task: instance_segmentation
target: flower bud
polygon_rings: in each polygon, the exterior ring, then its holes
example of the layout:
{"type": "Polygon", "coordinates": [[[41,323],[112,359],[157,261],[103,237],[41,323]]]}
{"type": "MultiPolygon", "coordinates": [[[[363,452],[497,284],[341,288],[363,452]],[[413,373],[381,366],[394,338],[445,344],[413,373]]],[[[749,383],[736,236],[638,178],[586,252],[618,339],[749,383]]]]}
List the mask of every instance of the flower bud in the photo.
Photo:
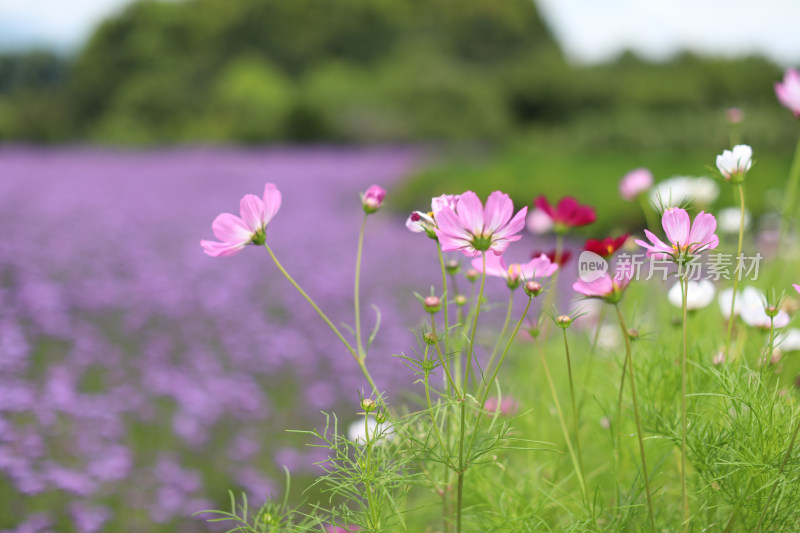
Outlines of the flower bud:
{"type": "Polygon", "coordinates": [[[426,344],[431,345],[435,344],[437,340],[436,336],[431,332],[425,332],[423,335],[423,339],[426,344]]]}
{"type": "Polygon", "coordinates": [[[381,206],[386,193],[384,189],[377,185],[371,185],[362,196],[362,205],[366,214],[371,214],[377,211],[381,206]]]}
{"type": "Polygon", "coordinates": [[[542,286],[539,282],[531,280],[526,282],[524,286],[525,293],[529,296],[535,297],[541,294],[543,290],[542,286]]]}
{"type": "Polygon", "coordinates": [[[371,399],[367,398],[363,398],[361,402],[361,408],[367,413],[375,411],[377,409],[377,405],[375,401],[371,399]]]}
{"type": "Polygon", "coordinates": [[[435,313],[439,311],[441,307],[441,301],[439,297],[435,296],[428,296],[423,299],[423,305],[426,311],[431,313],[435,313]]]}
{"type": "Polygon", "coordinates": [[[627,331],[628,336],[630,340],[638,340],[640,336],[640,334],[638,330],[633,328],[629,328],[627,331]]]}
{"type": "Polygon", "coordinates": [[[380,410],[380,411],[376,413],[375,417],[376,423],[380,424],[384,423],[388,418],[389,414],[387,410],[383,409],[380,410]]]}
{"type": "Polygon", "coordinates": [[[567,315],[561,315],[556,318],[556,322],[557,326],[563,329],[567,328],[571,325],[572,321],[571,317],[567,315]]]}
{"type": "Polygon", "coordinates": [[[461,263],[456,260],[448,260],[445,264],[445,269],[448,274],[456,274],[460,271],[461,263]]]}
{"type": "Polygon", "coordinates": [[[771,305],[765,307],[765,312],[769,317],[774,318],[777,316],[780,310],[777,306],[771,305]]]}
{"type": "Polygon", "coordinates": [[[473,282],[477,280],[480,276],[480,272],[479,272],[475,269],[470,268],[470,269],[465,272],[465,276],[468,281],[473,282]]]}
{"type": "Polygon", "coordinates": [[[455,296],[454,301],[456,305],[460,307],[464,306],[467,302],[467,298],[463,295],[459,294],[455,296]]]}

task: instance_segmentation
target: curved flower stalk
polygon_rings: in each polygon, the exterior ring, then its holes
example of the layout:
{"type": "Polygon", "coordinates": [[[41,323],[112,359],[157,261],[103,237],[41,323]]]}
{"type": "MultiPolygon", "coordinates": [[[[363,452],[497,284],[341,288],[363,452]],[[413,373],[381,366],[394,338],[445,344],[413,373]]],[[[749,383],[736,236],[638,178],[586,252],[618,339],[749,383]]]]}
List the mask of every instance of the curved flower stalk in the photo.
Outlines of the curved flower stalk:
{"type": "Polygon", "coordinates": [[[492,192],[486,202],[485,208],[476,194],[470,190],[459,196],[454,209],[449,205],[442,205],[435,215],[436,227],[434,231],[440,242],[443,251],[459,251],[468,256],[477,257],[483,253],[490,251],[496,255],[501,255],[507,248],[510,243],[520,239],[528,207],[523,207],[512,219],[513,203],[508,195],[499,191],[492,192]]]}
{"type": "Polygon", "coordinates": [[[716,248],[720,242],[716,233],[716,220],[713,215],[700,212],[692,224],[687,212],[680,208],[669,208],[662,214],[662,225],[670,245],[664,243],[649,231],[644,231],[651,243],[637,239],[636,243],[645,248],[647,255],[659,259],[670,258],[680,266],[679,274],[682,290],[682,315],[683,327],[681,372],[682,376],[681,400],[682,414],[681,468],[681,484],[683,515],[683,531],[688,530],[690,518],[686,477],[686,443],[687,423],[686,410],[688,342],[687,338],[688,320],[688,277],[683,265],[704,251],[716,248]]]}
{"type": "Polygon", "coordinates": [[[626,344],[626,356],[623,366],[618,403],[618,420],[621,420],[621,402],[624,380],[627,366],[630,367],[630,382],[643,474],[648,505],[650,523],[654,533],[656,530],[654,518],[651,492],[649,482],[649,472],[647,466],[643,441],[643,435],[637,402],[635,372],[633,363],[629,332],[622,315],[619,304],[635,273],[635,269],[632,263],[618,263],[613,277],[606,272],[600,277],[588,282],[581,280],[576,281],[572,286],[575,291],[587,298],[599,299],[613,305],[616,310],[622,334],[626,344]]]}
{"type": "Polygon", "coordinates": [[[248,244],[263,245],[266,240],[266,229],[268,224],[278,211],[281,205],[281,193],[273,183],[266,183],[263,198],[250,194],[245,195],[240,202],[240,217],[227,213],[219,214],[212,223],[212,230],[215,236],[220,242],[204,240],[200,243],[206,254],[214,257],[234,255],[240,251],[248,244]]]}

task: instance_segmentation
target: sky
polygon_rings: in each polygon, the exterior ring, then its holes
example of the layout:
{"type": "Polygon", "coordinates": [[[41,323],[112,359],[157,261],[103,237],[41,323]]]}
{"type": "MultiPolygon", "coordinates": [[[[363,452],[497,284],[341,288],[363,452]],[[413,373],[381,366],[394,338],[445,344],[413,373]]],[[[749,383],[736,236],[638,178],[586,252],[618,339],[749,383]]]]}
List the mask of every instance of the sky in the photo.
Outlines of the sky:
{"type": "MultiPolygon", "coordinates": [[[[797,22],[800,18],[800,0],[535,0],[568,57],[576,63],[595,63],[612,59],[625,50],[630,49],[649,59],[665,59],[684,49],[706,54],[730,56],[753,54],[765,55],[783,66],[800,66],[800,33],[797,22]]],[[[0,50],[23,49],[35,46],[54,48],[68,53],[79,50],[94,27],[104,18],[117,12],[133,0],[0,0],[0,50]]]]}

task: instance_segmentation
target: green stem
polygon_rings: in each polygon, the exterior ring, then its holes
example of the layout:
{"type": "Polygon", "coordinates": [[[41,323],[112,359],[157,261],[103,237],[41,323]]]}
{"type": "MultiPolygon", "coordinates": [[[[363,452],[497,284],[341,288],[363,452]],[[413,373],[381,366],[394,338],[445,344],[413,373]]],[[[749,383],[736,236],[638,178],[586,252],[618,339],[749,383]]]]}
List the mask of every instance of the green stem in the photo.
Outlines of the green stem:
{"type": "Polygon", "coordinates": [[[787,184],[782,213],[779,235],[779,249],[783,249],[783,241],[786,231],[786,227],[790,220],[795,203],[796,197],[798,193],[798,182],[800,182],[800,140],[799,138],[794,155],[787,184]]]}
{"type": "Polygon", "coordinates": [[[355,269],[354,294],[355,326],[357,349],[359,359],[363,360],[366,355],[363,350],[361,331],[360,308],[360,299],[359,295],[360,283],[360,272],[362,256],[364,234],[368,216],[366,213],[363,218],[359,233],[355,269]]]}
{"type": "Polygon", "coordinates": [[[446,374],[446,378],[453,390],[454,394],[461,396],[459,390],[450,373],[449,367],[438,342],[438,338],[434,316],[435,315],[431,314],[431,333],[434,338],[434,343],[442,366],[446,374]]]}
{"type": "MultiPolygon", "coordinates": [[[[424,383],[426,399],[428,410],[435,433],[444,454],[447,450],[447,448],[442,437],[439,427],[434,414],[430,393],[429,377],[430,373],[426,370],[424,378],[424,383]]],[[[424,353],[424,359],[427,363],[428,357],[429,345],[426,345],[424,353]]]]}
{"type": "Polygon", "coordinates": [[[580,444],[579,429],[579,422],[575,395],[571,362],[566,332],[566,328],[562,328],[566,357],[572,407],[575,436],[575,446],[578,459],[578,464],[583,475],[584,471],[580,444]]]}
{"type": "Polygon", "coordinates": [[[541,343],[537,341],[536,344],[539,351],[540,359],[542,363],[557,413],[562,431],[579,483],[581,490],[584,505],[588,506],[587,492],[583,475],[579,467],[579,463],[572,444],[557,394],[555,386],[551,375],[549,369],[541,343]]]}
{"type": "MultiPolygon", "coordinates": [[[[484,371],[485,374],[489,372],[496,356],[500,345],[508,327],[512,313],[514,297],[514,292],[511,291],[504,323],[487,364],[486,365],[484,371]]],[[[485,384],[486,388],[490,387],[491,382],[485,384]]]]}
{"type": "Polygon", "coordinates": [[[778,484],[779,479],[781,476],[791,455],[800,427],[800,420],[799,420],[795,427],[790,443],[782,462],[781,466],[771,489],[765,505],[762,511],[754,533],[758,533],[761,527],[778,484]]]}
{"type": "Polygon", "coordinates": [[[643,433],[638,408],[636,392],[634,364],[632,360],[632,352],[630,339],[624,319],[618,304],[614,304],[616,309],[622,334],[625,340],[626,352],[626,361],[630,361],[630,381],[634,412],[637,429],[637,434],[642,464],[642,469],[648,505],[649,516],[651,527],[654,533],[656,532],[652,500],[649,479],[649,472],[647,466],[645,452],[643,442],[643,433]]]}
{"type": "Polygon", "coordinates": [[[481,283],[473,319],[472,330],[470,336],[464,381],[460,398],[461,406],[459,440],[459,468],[457,474],[457,524],[456,529],[457,533],[461,533],[463,502],[463,489],[464,475],[466,468],[464,460],[464,448],[466,417],[465,411],[466,407],[466,392],[469,382],[470,370],[472,366],[472,362],[475,352],[474,345],[478,319],[484,290],[486,275],[486,251],[481,254],[482,260],[482,266],[481,283]]]}
{"type": "Polygon", "coordinates": [[[372,388],[374,394],[378,395],[378,389],[374,381],[368,371],[363,360],[356,351],[322,310],[318,306],[314,301],[299,285],[290,275],[281,264],[267,243],[263,244],[280,271],[295,288],[308,302],[325,322],[354,358],[359,365],[363,374],[372,388]]]}
{"type": "MultiPolygon", "coordinates": [[[[563,253],[564,237],[564,233],[556,233],[556,247],[554,257],[554,262],[560,266],[554,273],[551,278],[550,287],[553,287],[548,292],[541,310],[548,310],[553,303],[553,299],[557,290],[558,281],[561,268],[560,262],[563,253]]],[[[546,335],[550,322],[546,321],[542,327],[541,333],[542,337],[546,335]]]]}
{"type": "Polygon", "coordinates": [[[682,295],[682,316],[683,322],[682,345],[682,393],[681,397],[682,419],[681,464],[681,480],[682,502],[683,518],[682,527],[683,531],[688,531],[690,519],[686,478],[686,447],[687,425],[686,407],[687,387],[687,364],[688,350],[687,335],[688,319],[687,308],[688,286],[688,277],[684,271],[681,279],[682,295]]]}
{"type": "Polygon", "coordinates": [[[450,299],[447,288],[447,276],[441,246],[437,239],[437,246],[438,256],[442,273],[443,293],[442,297],[444,301],[443,312],[444,310],[444,338],[445,336],[444,352],[449,355],[449,307],[448,300],[450,299]]]}
{"type": "Polygon", "coordinates": [[[647,194],[639,194],[638,199],[640,204],[643,212],[645,216],[646,222],[648,227],[654,229],[659,227],[660,225],[654,217],[653,215],[652,209],[647,199],[647,194]]]}
{"type": "MultiPolygon", "coordinates": [[[[533,298],[529,296],[528,302],[516,326],[503,351],[496,367],[490,379],[485,384],[483,394],[479,404],[481,408],[485,405],[492,385],[495,381],[506,356],[526,316],[533,298]]],[[[471,452],[475,437],[477,433],[478,424],[481,419],[481,412],[479,409],[478,418],[467,448],[469,456],[471,452]]]]}
{"type": "MultiPolygon", "coordinates": [[[[733,291],[728,326],[726,346],[726,355],[729,361],[733,359],[731,352],[732,331],[735,316],[734,312],[740,274],[735,269],[734,274],[733,291]]],[[[737,265],[742,252],[743,239],[745,216],[745,209],[744,188],[741,183],[737,185],[739,191],[741,215],[738,239],[738,245],[736,257],[737,265]]]]}

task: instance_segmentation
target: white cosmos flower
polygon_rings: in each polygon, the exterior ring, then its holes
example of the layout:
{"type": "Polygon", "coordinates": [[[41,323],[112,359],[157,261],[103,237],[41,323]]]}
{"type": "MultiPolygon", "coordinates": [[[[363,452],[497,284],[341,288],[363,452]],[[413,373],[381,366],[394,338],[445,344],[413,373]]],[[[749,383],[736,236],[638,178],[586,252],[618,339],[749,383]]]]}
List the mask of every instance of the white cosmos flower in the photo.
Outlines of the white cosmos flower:
{"type": "MultiPolygon", "coordinates": [[[[717,228],[722,232],[734,234],[738,234],[740,228],[741,218],[741,212],[740,208],[734,207],[728,207],[720,210],[717,216],[717,228]]],[[[751,221],[751,213],[745,208],[744,215],[744,229],[746,230],[750,227],[751,221]]]]}
{"type": "Polygon", "coordinates": [[[668,207],[677,207],[689,201],[695,202],[702,205],[707,205],[713,203],[719,195],[719,188],[715,181],[706,177],[700,177],[676,176],[659,183],[651,190],[650,199],[653,204],[668,207]]]}
{"type": "Polygon", "coordinates": [[[368,418],[366,428],[363,418],[355,421],[349,425],[347,434],[349,440],[363,446],[366,442],[367,435],[371,436],[377,431],[378,438],[384,438],[391,439],[394,435],[394,428],[390,423],[386,422],[378,424],[373,417],[368,418]]]}
{"type": "MultiPolygon", "coordinates": [[[[707,280],[698,281],[689,281],[687,288],[687,310],[695,310],[708,306],[713,300],[716,292],[713,283],[707,280]]],[[[668,299],[671,304],[682,309],[682,294],[681,281],[674,284],[670,289],[668,293],[668,299]]]]}
{"type": "Polygon", "coordinates": [[[783,351],[796,351],[800,350],[800,329],[792,328],[786,331],[777,337],[775,344],[783,351]]]}
{"type": "MultiPolygon", "coordinates": [[[[746,286],[743,290],[737,293],[734,310],[734,315],[740,316],[745,323],[750,326],[765,329],[769,329],[772,321],[765,311],[766,298],[762,291],[752,286],[746,286]]],[[[732,289],[727,289],[721,292],[718,300],[721,313],[726,319],[730,319],[731,301],[733,293],[732,289]]],[[[782,328],[789,324],[790,318],[786,312],[781,310],[774,318],[774,328],[782,328]]]]}
{"type": "Polygon", "coordinates": [[[732,150],[724,150],[723,153],[716,157],[716,165],[720,172],[727,181],[740,183],[744,178],[746,174],[752,166],[752,148],[747,145],[735,145],[732,150]]]}

